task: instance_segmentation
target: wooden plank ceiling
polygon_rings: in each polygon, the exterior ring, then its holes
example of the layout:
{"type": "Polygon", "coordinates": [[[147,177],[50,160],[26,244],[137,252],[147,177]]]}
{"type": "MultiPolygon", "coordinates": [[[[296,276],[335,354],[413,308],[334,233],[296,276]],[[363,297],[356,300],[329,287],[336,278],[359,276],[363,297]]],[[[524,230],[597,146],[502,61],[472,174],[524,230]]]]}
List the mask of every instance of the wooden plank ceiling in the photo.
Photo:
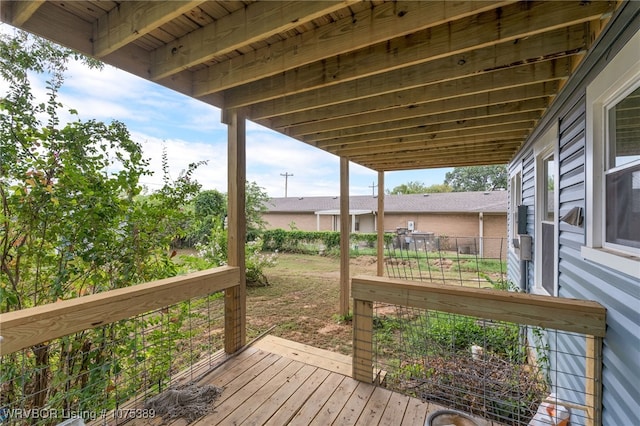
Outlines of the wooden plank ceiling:
{"type": "Polygon", "coordinates": [[[1,1],[2,20],[70,47],[142,77],[224,109],[242,109],[249,119],[309,144],[378,171],[505,163],[515,154],[614,11],[616,2],[586,1],[324,1],[271,1],[124,1],[1,1]]]}

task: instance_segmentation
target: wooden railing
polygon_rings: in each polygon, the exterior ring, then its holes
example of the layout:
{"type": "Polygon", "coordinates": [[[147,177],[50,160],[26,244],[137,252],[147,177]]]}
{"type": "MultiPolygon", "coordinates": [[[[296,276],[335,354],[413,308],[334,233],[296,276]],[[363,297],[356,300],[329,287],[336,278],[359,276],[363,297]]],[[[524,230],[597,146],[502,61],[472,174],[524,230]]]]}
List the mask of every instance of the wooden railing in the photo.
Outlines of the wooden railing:
{"type": "Polygon", "coordinates": [[[596,302],[485,289],[479,289],[405,281],[381,277],[355,276],[350,283],[354,303],[353,328],[353,378],[365,382],[372,382],[373,374],[373,303],[377,302],[415,308],[433,310],[476,317],[489,320],[509,322],[583,334],[586,335],[586,363],[585,374],[587,399],[585,406],[590,424],[597,425],[601,424],[602,340],[605,335],[605,323],[606,309],[596,302]]]}
{"type": "MultiPolygon", "coordinates": [[[[84,330],[94,328],[197,297],[204,296],[215,292],[237,288],[240,282],[239,268],[226,266],[174,277],[92,295],[58,302],[8,313],[0,314],[0,335],[2,339],[0,346],[0,355],[6,355],[37,344],[84,330]]],[[[232,333],[236,331],[234,327],[224,333],[232,333]]],[[[229,312],[234,315],[234,311],[229,312]]]]}

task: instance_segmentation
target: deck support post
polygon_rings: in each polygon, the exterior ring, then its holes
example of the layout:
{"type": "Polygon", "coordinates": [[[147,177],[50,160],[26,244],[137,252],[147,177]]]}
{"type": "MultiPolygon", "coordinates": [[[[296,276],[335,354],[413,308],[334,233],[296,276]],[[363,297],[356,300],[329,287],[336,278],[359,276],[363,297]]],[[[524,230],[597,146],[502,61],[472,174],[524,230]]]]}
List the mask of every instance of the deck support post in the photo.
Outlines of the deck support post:
{"type": "Polygon", "coordinates": [[[603,338],[590,335],[586,335],[586,363],[585,367],[586,389],[586,402],[588,418],[586,424],[590,426],[602,425],[602,356],[603,338]]]}
{"type": "Polygon", "coordinates": [[[378,195],[377,214],[376,218],[377,222],[377,276],[384,276],[384,194],[385,196],[384,187],[384,172],[380,171],[378,174],[378,195]]]}
{"type": "Polygon", "coordinates": [[[349,316],[350,284],[349,258],[350,253],[350,242],[349,187],[349,160],[343,157],[340,160],[340,305],[339,312],[341,316],[345,317],[349,316]]]}
{"type": "Polygon", "coordinates": [[[246,342],[246,280],[245,263],[246,218],[245,209],[246,173],[246,128],[244,115],[236,110],[223,112],[223,122],[228,125],[228,232],[228,266],[238,266],[240,274],[239,285],[225,290],[225,352],[234,353],[244,346],[246,342]]]}
{"type": "Polygon", "coordinates": [[[372,356],[373,348],[373,339],[372,335],[373,325],[373,302],[354,299],[353,329],[353,353],[352,376],[354,379],[368,383],[372,383],[373,379],[373,360],[372,356]]]}

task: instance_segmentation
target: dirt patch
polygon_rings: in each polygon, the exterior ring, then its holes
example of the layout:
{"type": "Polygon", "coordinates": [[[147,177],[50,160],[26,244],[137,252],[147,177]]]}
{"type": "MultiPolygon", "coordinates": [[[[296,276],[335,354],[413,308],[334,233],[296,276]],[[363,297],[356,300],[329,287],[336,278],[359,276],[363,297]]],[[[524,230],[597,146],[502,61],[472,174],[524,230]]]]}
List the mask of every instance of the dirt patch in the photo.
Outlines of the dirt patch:
{"type": "MultiPolygon", "coordinates": [[[[346,323],[339,318],[339,259],[331,257],[293,254],[279,254],[276,266],[265,271],[271,285],[264,287],[248,288],[247,307],[247,317],[248,339],[252,338],[274,326],[273,335],[313,346],[346,354],[351,354],[352,329],[350,323],[346,323]]],[[[376,258],[372,256],[361,256],[350,260],[350,275],[363,274],[376,275],[376,258]]]]}

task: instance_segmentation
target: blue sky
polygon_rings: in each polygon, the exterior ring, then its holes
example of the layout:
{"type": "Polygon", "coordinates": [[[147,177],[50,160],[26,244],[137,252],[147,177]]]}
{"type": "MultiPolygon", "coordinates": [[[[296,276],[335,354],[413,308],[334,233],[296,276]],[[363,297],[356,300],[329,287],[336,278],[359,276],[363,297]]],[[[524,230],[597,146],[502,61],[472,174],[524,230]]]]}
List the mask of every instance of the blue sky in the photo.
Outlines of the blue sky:
{"type": "MultiPolygon", "coordinates": [[[[163,147],[167,151],[171,174],[175,177],[192,162],[207,160],[207,165],[200,167],[195,176],[205,189],[227,190],[226,126],[220,122],[220,110],[216,108],[109,66],[105,66],[102,70],[91,70],[79,63],[71,63],[60,99],[66,109],[72,108],[78,111],[81,119],[95,119],[103,121],[119,120],[126,124],[134,140],[142,144],[145,156],[149,158],[155,175],[143,178],[143,183],[151,190],[159,188],[162,181],[160,170],[163,147]]],[[[339,158],[256,124],[247,122],[247,179],[258,183],[272,197],[284,196],[285,179],[281,174],[294,174],[288,178],[288,196],[331,196],[339,194],[339,158]]],[[[389,189],[409,181],[418,181],[428,185],[443,183],[447,168],[406,172],[389,172],[385,174],[385,187],[389,189]]],[[[350,194],[355,195],[372,194],[372,183],[377,184],[377,173],[364,167],[350,163],[350,194]]],[[[44,82],[39,80],[36,92],[44,93],[44,82]]]]}

